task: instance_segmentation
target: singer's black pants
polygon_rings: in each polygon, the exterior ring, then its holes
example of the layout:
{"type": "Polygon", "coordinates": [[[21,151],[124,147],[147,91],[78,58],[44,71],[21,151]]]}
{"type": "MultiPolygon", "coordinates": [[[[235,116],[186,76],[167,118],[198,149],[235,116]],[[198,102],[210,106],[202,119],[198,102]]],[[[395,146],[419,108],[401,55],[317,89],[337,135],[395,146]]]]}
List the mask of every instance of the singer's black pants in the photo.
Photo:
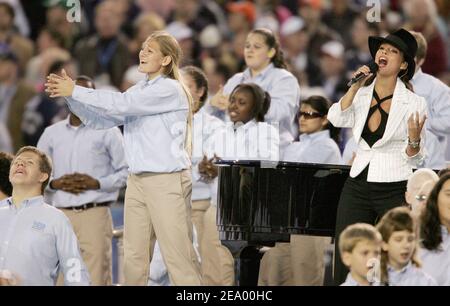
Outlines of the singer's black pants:
{"type": "Polygon", "coordinates": [[[354,178],[349,177],[345,183],[343,188],[338,206],[335,235],[335,255],[334,278],[335,284],[340,285],[345,281],[348,271],[347,267],[342,263],[339,250],[339,236],[344,229],[349,225],[362,222],[374,225],[387,211],[395,207],[404,205],[405,201],[404,194],[405,194],[407,181],[394,182],[390,183],[379,183],[367,182],[368,165],[364,171],[354,178]]]}

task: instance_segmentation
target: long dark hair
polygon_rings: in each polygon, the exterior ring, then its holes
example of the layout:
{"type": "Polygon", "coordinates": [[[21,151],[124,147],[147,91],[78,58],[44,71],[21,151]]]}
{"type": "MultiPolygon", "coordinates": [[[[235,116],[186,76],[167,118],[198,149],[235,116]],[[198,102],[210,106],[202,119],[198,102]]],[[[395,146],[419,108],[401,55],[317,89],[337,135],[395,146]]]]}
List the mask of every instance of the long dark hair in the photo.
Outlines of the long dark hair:
{"type": "MultiPolygon", "coordinates": [[[[330,108],[332,103],[326,98],[322,96],[314,95],[302,101],[300,105],[303,104],[309,105],[316,111],[323,116],[326,116],[328,113],[329,108],[330,108]]],[[[337,143],[339,144],[340,129],[335,127],[329,122],[328,121],[327,127],[326,125],[324,129],[328,129],[330,133],[330,137],[337,143]]],[[[299,114],[298,112],[295,119],[297,123],[299,118],[299,114]]]]}
{"type": "Polygon", "coordinates": [[[271,30],[264,28],[259,28],[251,31],[249,34],[258,34],[264,37],[265,42],[269,49],[273,48],[275,50],[275,54],[272,58],[271,61],[274,65],[274,66],[278,68],[287,69],[287,66],[284,57],[283,52],[280,47],[280,44],[277,38],[271,30]]]}
{"type": "Polygon", "coordinates": [[[441,224],[439,216],[438,201],[438,197],[441,190],[446,181],[450,180],[450,174],[446,174],[441,177],[432,190],[429,196],[423,212],[421,216],[421,222],[420,234],[422,241],[423,247],[429,250],[438,250],[442,241],[441,224]]]}
{"type": "Polygon", "coordinates": [[[253,83],[241,83],[235,87],[230,95],[231,98],[237,91],[244,90],[252,94],[254,103],[252,113],[252,118],[254,118],[259,122],[264,122],[264,117],[268,110],[270,106],[271,98],[269,93],[265,91],[259,86],[253,83]]]}
{"type": "MultiPolygon", "coordinates": [[[[401,70],[398,75],[400,76],[400,80],[403,82],[407,89],[408,89],[414,93],[413,86],[410,82],[407,76],[408,71],[408,67],[406,70],[401,70]]],[[[376,77],[376,74],[375,74],[369,78],[365,83],[364,86],[368,86],[372,84],[372,83],[376,77]]]]}
{"type": "Polygon", "coordinates": [[[0,151],[0,191],[9,197],[12,193],[12,186],[9,180],[9,175],[12,159],[13,161],[13,156],[5,152],[0,151]]]}

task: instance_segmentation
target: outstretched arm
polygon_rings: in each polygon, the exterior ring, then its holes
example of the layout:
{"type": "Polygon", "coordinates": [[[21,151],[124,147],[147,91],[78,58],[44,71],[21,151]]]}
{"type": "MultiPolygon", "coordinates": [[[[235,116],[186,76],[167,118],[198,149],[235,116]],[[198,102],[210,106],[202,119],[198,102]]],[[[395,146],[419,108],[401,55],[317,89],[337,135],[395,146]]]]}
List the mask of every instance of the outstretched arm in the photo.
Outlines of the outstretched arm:
{"type": "Polygon", "coordinates": [[[50,97],[65,97],[67,103],[71,112],[78,116],[82,121],[85,124],[95,129],[105,129],[124,124],[125,118],[124,116],[107,114],[105,110],[90,105],[77,100],[72,97],[75,87],[75,82],[69,77],[63,68],[61,75],[51,74],[47,77],[46,92],[49,93],[50,97]]]}
{"type": "Polygon", "coordinates": [[[62,76],[51,74],[48,78],[46,85],[46,91],[49,92],[51,97],[57,97],[61,96],[66,97],[70,96],[74,99],[84,104],[99,110],[102,115],[114,116],[118,115],[125,116],[141,116],[152,115],[176,111],[184,111],[188,109],[188,103],[187,98],[181,87],[173,80],[156,80],[150,84],[148,83],[137,86],[130,90],[124,93],[86,88],[75,85],[72,79],[63,72],[62,76]]]}

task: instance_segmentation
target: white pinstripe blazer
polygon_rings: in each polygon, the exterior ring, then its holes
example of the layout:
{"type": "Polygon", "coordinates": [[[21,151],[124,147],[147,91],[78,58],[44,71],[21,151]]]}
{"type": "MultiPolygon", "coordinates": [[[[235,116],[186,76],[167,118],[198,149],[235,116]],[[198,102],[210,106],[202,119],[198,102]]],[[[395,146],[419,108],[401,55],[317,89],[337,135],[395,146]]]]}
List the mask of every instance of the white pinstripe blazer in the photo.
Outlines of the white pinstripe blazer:
{"type": "MultiPolygon", "coordinates": [[[[341,110],[341,101],[332,105],[328,113],[328,119],[334,126],[339,127],[352,128],[353,137],[358,145],[357,153],[350,172],[350,177],[355,177],[363,171],[369,163],[367,182],[393,182],[407,180],[412,172],[412,168],[417,166],[423,159],[425,155],[425,151],[422,145],[420,152],[414,156],[408,157],[406,153],[406,149],[408,140],[408,127],[407,122],[410,115],[418,110],[421,117],[426,113],[426,103],[425,99],[408,90],[401,80],[397,79],[386,128],[383,137],[376,142],[371,148],[361,136],[367,117],[373,95],[375,81],[369,86],[360,88],[355,95],[352,105],[344,111],[341,110]]],[[[422,131],[421,142],[423,145],[425,138],[425,127],[422,131]]]]}

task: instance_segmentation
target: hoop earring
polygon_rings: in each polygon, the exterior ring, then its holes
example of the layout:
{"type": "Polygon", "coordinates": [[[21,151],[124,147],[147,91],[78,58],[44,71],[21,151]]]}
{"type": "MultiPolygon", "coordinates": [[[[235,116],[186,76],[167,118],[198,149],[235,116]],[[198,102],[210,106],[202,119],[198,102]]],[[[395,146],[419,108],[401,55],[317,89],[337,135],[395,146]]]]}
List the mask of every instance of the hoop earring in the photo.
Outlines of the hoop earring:
{"type": "Polygon", "coordinates": [[[408,68],[406,68],[404,73],[398,78],[402,79],[405,75],[406,76],[408,72],[408,68]]]}

